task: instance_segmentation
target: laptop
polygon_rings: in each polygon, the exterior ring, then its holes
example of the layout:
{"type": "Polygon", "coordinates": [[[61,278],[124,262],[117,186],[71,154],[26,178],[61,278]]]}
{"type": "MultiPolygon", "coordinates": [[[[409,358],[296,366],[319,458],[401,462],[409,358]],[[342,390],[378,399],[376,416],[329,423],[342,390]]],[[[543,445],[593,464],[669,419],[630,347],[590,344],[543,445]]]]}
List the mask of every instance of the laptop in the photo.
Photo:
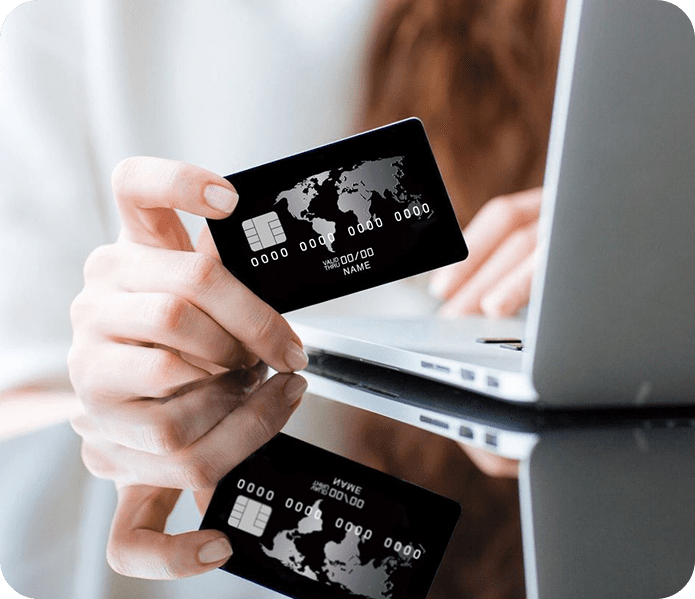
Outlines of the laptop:
{"type": "Polygon", "coordinates": [[[669,597],[683,587],[693,573],[695,541],[691,532],[695,523],[695,463],[691,457],[695,433],[695,406],[656,406],[626,409],[618,407],[599,410],[554,409],[542,410],[496,399],[412,374],[322,352],[311,352],[309,368],[303,372],[315,394],[389,417],[507,458],[519,460],[519,488],[526,591],[528,599],[556,599],[632,597],[642,599],[669,597]]]}
{"type": "MultiPolygon", "coordinates": [[[[424,377],[503,400],[561,409],[689,404],[695,397],[695,236],[692,231],[695,216],[695,38],[690,21],[678,7],[659,0],[568,0],[555,100],[539,230],[539,257],[526,318],[492,321],[478,316],[444,321],[433,318],[399,320],[311,316],[298,310],[287,317],[311,353],[341,356],[424,377]],[[478,338],[517,338],[523,341],[522,351],[477,342],[478,338]]],[[[380,412],[389,417],[397,402],[383,402],[380,412]]]]}

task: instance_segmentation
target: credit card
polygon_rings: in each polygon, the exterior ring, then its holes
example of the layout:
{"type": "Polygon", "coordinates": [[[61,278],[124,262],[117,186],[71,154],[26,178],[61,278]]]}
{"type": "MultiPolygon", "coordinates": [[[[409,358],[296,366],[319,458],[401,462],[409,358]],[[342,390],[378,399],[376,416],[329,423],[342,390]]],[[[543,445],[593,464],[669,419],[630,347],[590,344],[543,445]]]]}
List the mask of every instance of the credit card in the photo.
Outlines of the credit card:
{"type": "Polygon", "coordinates": [[[201,529],[216,529],[229,536],[234,553],[221,569],[296,599],[337,599],[361,597],[372,599],[425,599],[462,510],[457,502],[281,433],[228,473],[219,483],[201,525],[201,529]]]}
{"type": "Polygon", "coordinates": [[[223,264],[233,275],[280,313],[308,306],[421,273],[465,259],[468,252],[422,124],[418,119],[412,118],[228,176],[239,193],[239,202],[233,214],[222,220],[207,220],[223,264]]]}

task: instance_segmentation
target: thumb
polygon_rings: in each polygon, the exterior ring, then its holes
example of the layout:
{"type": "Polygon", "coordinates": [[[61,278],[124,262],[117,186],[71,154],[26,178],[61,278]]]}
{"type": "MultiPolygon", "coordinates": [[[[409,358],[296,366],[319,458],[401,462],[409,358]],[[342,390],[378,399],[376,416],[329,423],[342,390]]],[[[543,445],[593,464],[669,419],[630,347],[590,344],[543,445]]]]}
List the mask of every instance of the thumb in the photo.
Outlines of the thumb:
{"type": "Polygon", "coordinates": [[[112,172],[112,187],[123,225],[122,235],[131,241],[150,246],[191,251],[193,248],[185,228],[176,213],[176,209],[205,217],[218,219],[225,218],[235,209],[239,197],[232,185],[222,177],[199,167],[181,162],[149,157],[132,157],[121,161],[112,172]]]}
{"type": "Polygon", "coordinates": [[[232,552],[228,539],[221,532],[213,530],[193,531],[175,535],[163,533],[167,519],[177,502],[181,491],[140,485],[118,487],[118,502],[107,549],[108,562],[117,573],[127,576],[149,579],[174,579],[197,575],[221,566],[228,560],[232,552]]]}

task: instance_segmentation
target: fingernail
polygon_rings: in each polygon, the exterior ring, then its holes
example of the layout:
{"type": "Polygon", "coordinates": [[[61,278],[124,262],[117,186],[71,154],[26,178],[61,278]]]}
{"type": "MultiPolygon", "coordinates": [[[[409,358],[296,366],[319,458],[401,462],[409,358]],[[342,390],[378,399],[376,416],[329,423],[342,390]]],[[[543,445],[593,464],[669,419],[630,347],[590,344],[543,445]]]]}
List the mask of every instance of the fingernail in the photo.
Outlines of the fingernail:
{"type": "Polygon", "coordinates": [[[209,184],[205,189],[204,194],[205,199],[209,206],[226,213],[231,213],[235,208],[238,202],[239,197],[237,193],[225,187],[213,184],[209,184]]]}
{"type": "Polygon", "coordinates": [[[299,376],[292,376],[285,384],[283,388],[283,393],[288,404],[292,404],[303,395],[306,390],[308,385],[306,380],[299,376]]]}
{"type": "Polygon", "coordinates": [[[225,538],[220,538],[207,543],[200,548],[198,555],[199,561],[203,564],[209,564],[228,559],[232,554],[232,549],[229,541],[225,538]]]}
{"type": "Polygon", "coordinates": [[[300,346],[293,342],[287,350],[284,357],[288,367],[293,371],[303,370],[309,364],[309,359],[305,351],[300,346]]]}

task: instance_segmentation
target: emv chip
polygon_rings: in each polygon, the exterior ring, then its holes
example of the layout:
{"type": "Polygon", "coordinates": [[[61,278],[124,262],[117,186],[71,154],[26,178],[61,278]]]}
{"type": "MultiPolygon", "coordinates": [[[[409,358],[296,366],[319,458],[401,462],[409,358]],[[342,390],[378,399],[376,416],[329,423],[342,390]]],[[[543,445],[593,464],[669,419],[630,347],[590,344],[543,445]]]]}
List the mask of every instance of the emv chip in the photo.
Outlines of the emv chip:
{"type": "Polygon", "coordinates": [[[242,495],[239,495],[235,503],[229,518],[228,524],[233,527],[238,528],[255,536],[260,537],[264,532],[272,510],[270,506],[259,502],[242,495]]]}
{"type": "Polygon", "coordinates": [[[246,220],[241,224],[246,235],[250,248],[255,252],[277,245],[286,241],[286,236],[278,216],[276,212],[272,211],[251,219],[246,220]]]}

